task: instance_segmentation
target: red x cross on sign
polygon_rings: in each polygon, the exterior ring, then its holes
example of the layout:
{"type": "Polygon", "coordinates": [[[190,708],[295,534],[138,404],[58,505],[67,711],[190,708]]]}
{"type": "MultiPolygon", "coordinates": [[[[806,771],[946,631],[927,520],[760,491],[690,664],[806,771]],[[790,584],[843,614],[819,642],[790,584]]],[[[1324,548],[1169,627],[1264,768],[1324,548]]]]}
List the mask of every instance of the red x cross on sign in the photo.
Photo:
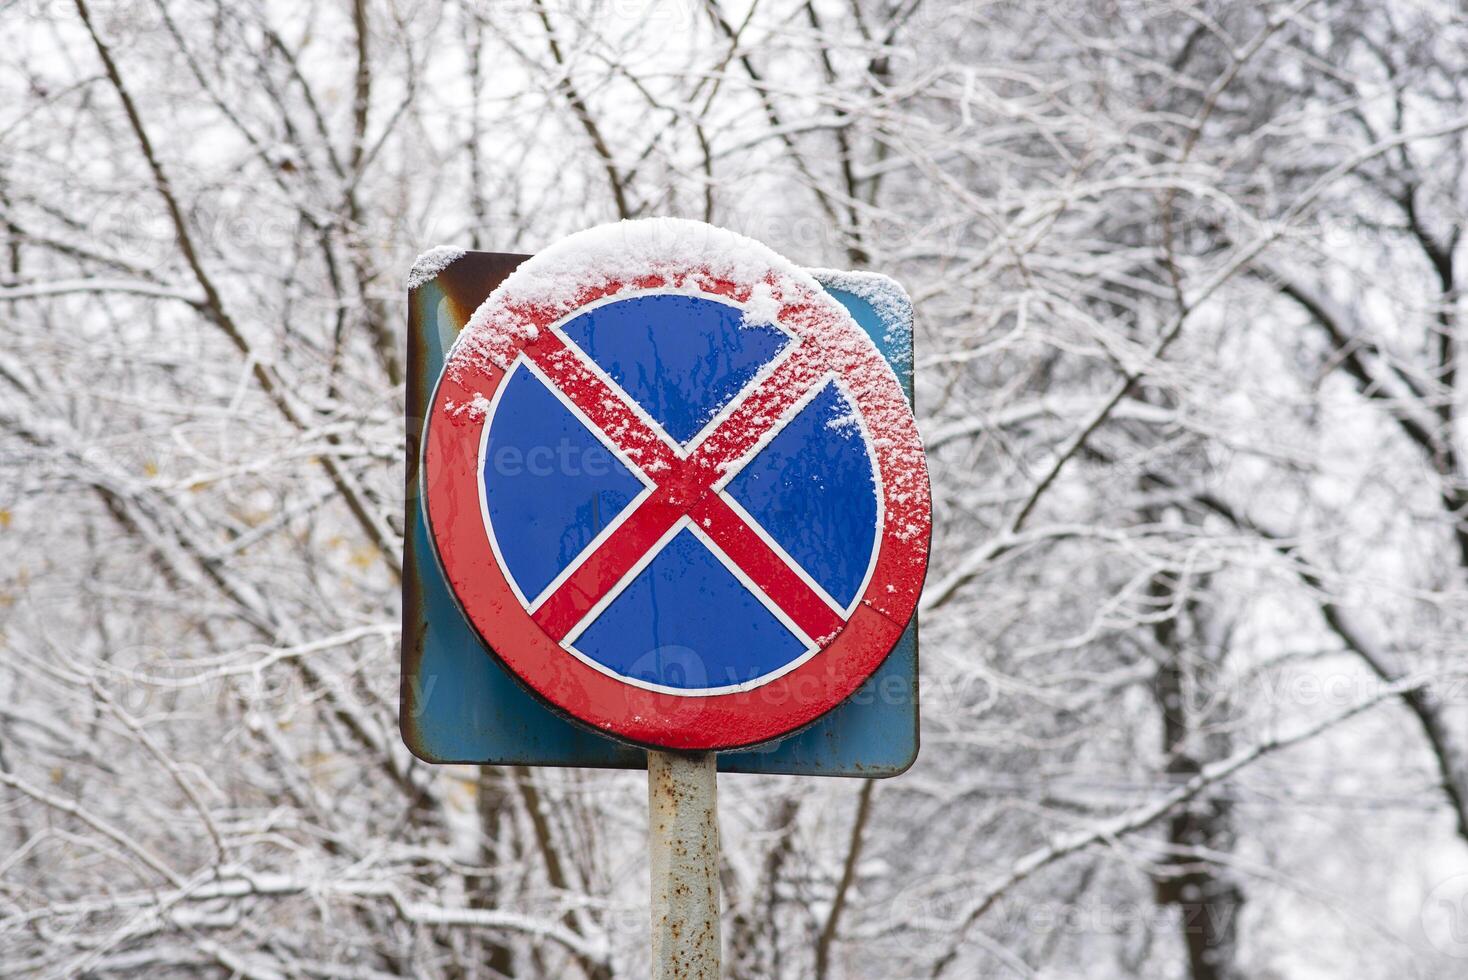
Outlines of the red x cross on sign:
{"type": "Polygon", "coordinates": [[[651,427],[620,393],[607,383],[581,352],[555,332],[548,330],[522,349],[551,383],[571,401],[583,416],[656,486],[654,491],[531,612],[535,621],[551,638],[562,640],[686,514],[717,544],[808,638],[822,644],[842,628],[845,620],[716,490],[736,474],[740,463],[776,431],[780,422],[826,378],[829,372],[814,341],[799,341],[786,350],[768,373],[748,386],[725,410],[723,421],[685,454],[651,427]]]}

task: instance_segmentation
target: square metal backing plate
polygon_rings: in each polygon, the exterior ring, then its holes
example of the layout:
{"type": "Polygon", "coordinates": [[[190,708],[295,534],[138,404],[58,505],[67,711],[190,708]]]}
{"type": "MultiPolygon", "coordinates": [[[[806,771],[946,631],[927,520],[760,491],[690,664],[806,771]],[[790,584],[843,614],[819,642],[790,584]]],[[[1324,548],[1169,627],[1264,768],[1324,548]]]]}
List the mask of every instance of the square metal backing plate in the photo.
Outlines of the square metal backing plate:
{"type": "MultiPolygon", "coordinates": [[[[406,493],[400,726],[405,743],[416,756],[431,763],[646,768],[646,751],[597,734],[562,717],[528,692],[487,649],[460,613],[432,553],[418,491],[419,444],[425,412],[448,350],[475,309],[527,255],[468,251],[409,294],[406,493]]],[[[918,740],[917,622],[916,616],[882,666],[852,697],[805,729],[774,743],[718,754],[719,771],[803,775],[886,777],[905,771],[917,757],[918,740]]],[[[894,369],[910,401],[913,397],[912,314],[889,300],[878,308],[850,289],[846,275],[812,273],[851,313],[894,369]]]]}

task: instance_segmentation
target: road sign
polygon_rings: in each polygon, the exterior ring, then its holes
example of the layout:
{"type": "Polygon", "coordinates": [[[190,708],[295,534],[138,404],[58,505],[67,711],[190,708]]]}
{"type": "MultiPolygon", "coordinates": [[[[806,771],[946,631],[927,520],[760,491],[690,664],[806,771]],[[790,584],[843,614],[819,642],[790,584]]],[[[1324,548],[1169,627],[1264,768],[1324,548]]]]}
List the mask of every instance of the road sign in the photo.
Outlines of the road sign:
{"type": "MultiPolygon", "coordinates": [[[[431,763],[638,768],[648,765],[647,751],[597,734],[551,710],[509,674],[460,613],[428,543],[428,531],[419,498],[419,438],[427,405],[451,346],[473,312],[528,255],[442,249],[430,250],[415,267],[409,290],[406,410],[408,433],[404,556],[401,727],[405,742],[418,757],[431,763]]],[[[882,665],[848,700],[796,734],[757,747],[717,753],[717,768],[722,772],[881,778],[902,773],[913,763],[918,751],[917,616],[882,665]]],[[[913,397],[912,310],[904,290],[891,279],[876,273],[808,269],[824,290],[844,305],[895,371],[910,403],[913,397]]]]}
{"type": "Polygon", "coordinates": [[[617,225],[571,237],[521,266],[480,308],[452,353],[426,416],[423,469],[426,509],[439,559],[464,615],[518,677],[547,702],[596,729],[639,744],[688,749],[726,748],[766,742],[811,722],[852,694],[875,670],[910,622],[925,567],[929,521],[927,479],[914,422],[894,372],[847,312],[811,279],[756,243],[694,223],[658,221],[617,225]]]}

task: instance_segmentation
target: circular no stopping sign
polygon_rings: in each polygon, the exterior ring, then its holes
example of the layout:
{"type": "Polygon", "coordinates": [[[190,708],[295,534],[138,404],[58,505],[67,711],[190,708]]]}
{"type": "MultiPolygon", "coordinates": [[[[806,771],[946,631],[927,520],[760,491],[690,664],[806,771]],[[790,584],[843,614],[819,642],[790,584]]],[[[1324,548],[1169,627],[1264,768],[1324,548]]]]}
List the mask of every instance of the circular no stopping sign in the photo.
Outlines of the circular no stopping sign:
{"type": "Polygon", "coordinates": [[[425,422],[423,475],[426,516],[440,564],[466,618],[512,673],[549,704],[601,732],[639,744],[686,750],[726,749],[768,741],[808,724],[852,694],[892,649],[914,613],[926,567],[931,522],[929,484],[916,425],[894,372],[846,310],[804,273],[754,241],[700,223],[659,219],[606,226],[571,236],[526,262],[478,309],[450,354],[425,422]]]}

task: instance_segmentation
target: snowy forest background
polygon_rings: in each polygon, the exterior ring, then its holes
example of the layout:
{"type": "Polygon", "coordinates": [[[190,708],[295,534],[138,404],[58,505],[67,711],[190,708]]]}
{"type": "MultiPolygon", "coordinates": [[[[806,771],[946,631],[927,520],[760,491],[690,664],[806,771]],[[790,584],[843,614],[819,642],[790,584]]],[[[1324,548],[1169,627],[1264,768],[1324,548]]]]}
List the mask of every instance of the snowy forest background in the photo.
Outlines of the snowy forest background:
{"type": "Polygon", "coordinates": [[[621,216],[691,216],[752,234],[803,265],[880,269],[905,283],[917,308],[918,415],[931,452],[937,532],[923,612],[923,752],[911,772],[886,782],[735,776],[721,779],[726,971],[731,978],[1459,978],[1468,970],[1468,458],[1463,358],[1468,207],[1468,16],[1455,0],[1057,0],[604,0],[0,0],[0,976],[645,977],[645,777],[639,773],[424,766],[397,736],[405,275],[416,253],[436,244],[530,253],[567,232],[621,216]]]}

